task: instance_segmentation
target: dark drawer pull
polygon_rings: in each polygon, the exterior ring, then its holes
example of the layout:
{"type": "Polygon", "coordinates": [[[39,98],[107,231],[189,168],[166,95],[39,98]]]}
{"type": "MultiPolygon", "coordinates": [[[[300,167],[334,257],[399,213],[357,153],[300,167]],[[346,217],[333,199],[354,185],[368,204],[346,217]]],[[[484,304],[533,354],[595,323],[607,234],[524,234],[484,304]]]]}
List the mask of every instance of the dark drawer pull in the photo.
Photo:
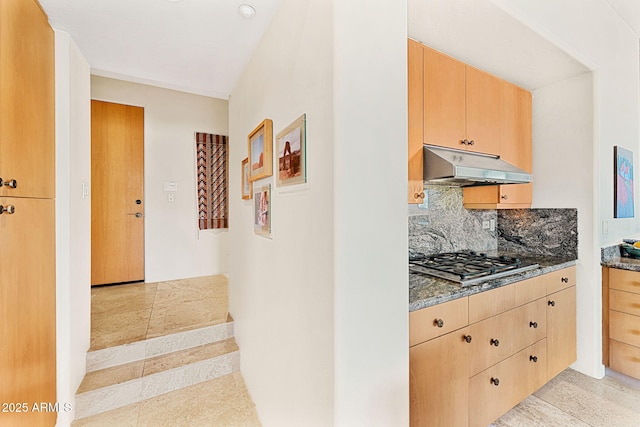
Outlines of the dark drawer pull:
{"type": "Polygon", "coordinates": [[[498,386],[500,382],[498,378],[493,378],[492,376],[491,380],[490,380],[493,385],[498,386]]]}
{"type": "Polygon", "coordinates": [[[530,355],[529,360],[535,363],[537,363],[538,359],[538,357],[533,355],[530,355]]]}
{"type": "Polygon", "coordinates": [[[529,326],[534,328],[534,329],[538,328],[538,323],[536,322],[531,321],[529,325],[529,326]]]}
{"type": "Polygon", "coordinates": [[[490,344],[496,347],[500,346],[499,345],[499,340],[497,339],[491,339],[490,342],[490,344]]]}
{"type": "Polygon", "coordinates": [[[444,325],[444,321],[441,319],[435,319],[434,321],[434,325],[438,327],[438,328],[442,328],[444,325]]]}
{"type": "Polygon", "coordinates": [[[561,280],[561,282],[566,283],[568,283],[569,279],[566,277],[562,277],[561,280]]]}
{"type": "Polygon", "coordinates": [[[471,343],[472,341],[472,337],[469,335],[464,335],[463,337],[464,339],[467,343],[471,343]]]}
{"type": "Polygon", "coordinates": [[[555,307],[555,303],[556,305],[555,301],[551,300],[549,300],[548,303],[549,306],[554,307],[555,307]]]}

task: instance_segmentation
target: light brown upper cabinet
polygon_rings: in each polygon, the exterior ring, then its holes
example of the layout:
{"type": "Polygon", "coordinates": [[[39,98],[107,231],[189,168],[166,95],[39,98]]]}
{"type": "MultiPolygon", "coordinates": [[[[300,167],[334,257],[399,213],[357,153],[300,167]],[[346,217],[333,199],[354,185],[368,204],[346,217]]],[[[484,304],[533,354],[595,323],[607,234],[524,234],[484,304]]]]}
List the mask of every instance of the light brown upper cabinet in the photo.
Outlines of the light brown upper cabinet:
{"type": "MultiPolygon", "coordinates": [[[[531,94],[525,90],[410,39],[408,45],[408,114],[409,178],[408,203],[420,203],[424,199],[422,176],[423,161],[422,145],[427,144],[495,155],[531,173],[531,94]],[[418,138],[422,130],[422,139],[418,138]]],[[[529,207],[531,203],[531,184],[466,188],[464,192],[464,203],[466,208],[516,208],[529,207]]]]}
{"type": "Polygon", "coordinates": [[[36,1],[0,1],[0,52],[0,112],[0,177],[3,181],[0,191],[0,196],[50,198],[54,197],[54,82],[54,67],[53,32],[44,13],[36,1]]]}
{"type": "Polygon", "coordinates": [[[414,40],[408,39],[408,159],[409,163],[408,172],[408,203],[421,203],[424,197],[423,188],[423,46],[414,40]]]}
{"type": "MultiPolygon", "coordinates": [[[[500,146],[500,155],[502,159],[530,173],[532,172],[532,98],[531,93],[517,86],[505,82],[500,88],[500,95],[498,123],[500,146]]],[[[532,184],[508,184],[510,185],[471,187],[464,189],[464,204],[466,208],[492,209],[507,208],[529,208],[532,202],[532,184]]]]}

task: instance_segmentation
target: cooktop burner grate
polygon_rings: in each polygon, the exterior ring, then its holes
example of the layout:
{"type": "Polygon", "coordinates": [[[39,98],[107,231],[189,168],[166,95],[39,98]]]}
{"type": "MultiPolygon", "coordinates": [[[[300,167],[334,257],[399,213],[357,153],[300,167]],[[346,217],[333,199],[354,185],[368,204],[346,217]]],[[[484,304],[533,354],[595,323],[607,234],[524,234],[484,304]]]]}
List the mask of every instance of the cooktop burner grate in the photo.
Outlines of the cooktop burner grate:
{"type": "Polygon", "coordinates": [[[434,255],[422,255],[412,256],[409,263],[410,271],[443,278],[461,283],[464,287],[483,281],[535,268],[539,265],[522,265],[520,258],[501,256],[497,257],[489,256],[485,254],[470,251],[464,252],[445,253],[434,255]]]}

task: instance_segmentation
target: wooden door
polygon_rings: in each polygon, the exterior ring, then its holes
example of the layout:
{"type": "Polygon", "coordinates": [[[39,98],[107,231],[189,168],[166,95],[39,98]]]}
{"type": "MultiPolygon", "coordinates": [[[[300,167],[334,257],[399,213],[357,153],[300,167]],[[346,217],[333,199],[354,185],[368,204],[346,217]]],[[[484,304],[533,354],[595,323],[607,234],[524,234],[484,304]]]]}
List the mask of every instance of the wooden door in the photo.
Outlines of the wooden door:
{"type": "Polygon", "coordinates": [[[470,347],[464,338],[468,333],[468,328],[464,328],[423,343],[410,348],[410,427],[435,427],[466,426],[468,422],[469,377],[468,362],[470,347]]]}
{"type": "Polygon", "coordinates": [[[54,198],[54,33],[48,24],[47,17],[34,0],[14,1],[1,0],[0,5],[0,177],[5,182],[16,183],[15,187],[6,185],[0,186],[0,196],[54,198]]]}
{"type": "Polygon", "coordinates": [[[423,51],[424,93],[424,143],[439,146],[461,149],[466,149],[462,142],[465,138],[465,64],[425,46],[423,51]]]}
{"type": "Polygon", "coordinates": [[[144,108],[98,101],[92,101],[92,184],[93,188],[92,203],[92,285],[140,281],[144,280],[144,183],[143,179],[144,167],[144,108]]]}
{"type": "Polygon", "coordinates": [[[423,175],[423,138],[424,134],[423,129],[423,46],[419,43],[410,39],[408,41],[408,182],[408,203],[420,203],[424,200],[423,175]]]}
{"type": "Polygon", "coordinates": [[[56,401],[56,339],[55,240],[54,201],[50,199],[0,197],[0,205],[10,210],[0,214],[0,240],[4,252],[0,258],[0,357],[0,402],[4,405],[14,405],[0,408],[0,426],[45,426],[50,427],[55,424],[56,412],[33,412],[33,405],[48,401],[53,405],[56,401]]]}

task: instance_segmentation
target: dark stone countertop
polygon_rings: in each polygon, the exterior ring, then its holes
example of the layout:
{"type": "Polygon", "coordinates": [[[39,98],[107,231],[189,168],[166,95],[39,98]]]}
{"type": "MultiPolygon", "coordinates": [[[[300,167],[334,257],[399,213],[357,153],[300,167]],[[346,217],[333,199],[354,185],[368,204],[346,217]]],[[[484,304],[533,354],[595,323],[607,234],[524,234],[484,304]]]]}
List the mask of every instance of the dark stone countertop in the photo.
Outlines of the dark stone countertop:
{"type": "Polygon", "coordinates": [[[602,248],[601,253],[601,265],[604,267],[635,271],[640,271],[640,259],[632,258],[628,256],[623,256],[623,251],[618,244],[610,247],[602,248]]]}
{"type": "MultiPolygon", "coordinates": [[[[539,264],[538,268],[492,280],[468,287],[464,287],[453,281],[413,273],[409,273],[409,312],[413,311],[482,292],[541,275],[575,265],[577,260],[542,256],[532,256],[526,257],[518,256],[525,264],[539,264]]],[[[500,255],[513,256],[515,255],[501,252],[493,255],[500,255]]],[[[638,262],[638,271],[640,271],[640,260],[633,260],[638,262]]]]}

